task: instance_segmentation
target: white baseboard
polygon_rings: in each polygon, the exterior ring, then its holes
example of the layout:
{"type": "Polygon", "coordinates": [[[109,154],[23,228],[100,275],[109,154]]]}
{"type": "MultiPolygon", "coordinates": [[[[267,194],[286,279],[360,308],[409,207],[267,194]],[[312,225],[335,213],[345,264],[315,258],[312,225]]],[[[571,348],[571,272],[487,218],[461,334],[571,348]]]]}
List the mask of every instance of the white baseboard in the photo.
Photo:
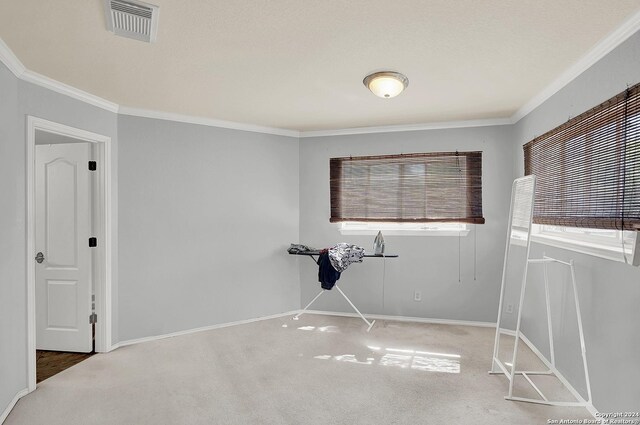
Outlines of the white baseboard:
{"type": "MultiPolygon", "coordinates": [[[[435,324],[482,327],[488,327],[495,328],[495,322],[489,322],[469,321],[432,318],[409,317],[403,316],[394,316],[371,314],[365,314],[365,317],[376,320],[382,320],[408,322],[435,324]]],[[[355,313],[324,311],[310,310],[306,310],[304,314],[310,314],[327,315],[345,317],[360,317],[355,313]]],[[[299,313],[303,310],[299,310],[293,314],[299,313]]]]}
{"type": "Polygon", "coordinates": [[[161,335],[139,338],[120,342],[111,346],[111,351],[121,347],[140,343],[153,341],[183,335],[228,327],[277,318],[290,315],[295,315],[298,311],[291,311],[289,312],[281,313],[273,315],[224,323],[190,329],[161,335]]]}
{"type": "MultiPolygon", "coordinates": [[[[585,407],[594,418],[599,419],[596,415],[598,411],[593,405],[592,403],[588,403],[561,373],[550,362],[530,340],[521,332],[520,337],[525,344],[545,365],[572,394],[578,402],[585,404],[585,407]]],[[[515,337],[515,332],[516,331],[502,328],[499,333],[515,337]]]]}
{"type": "Polygon", "coordinates": [[[4,411],[0,415],[0,425],[4,422],[19,399],[28,394],[29,392],[27,388],[25,388],[17,393],[9,404],[4,411]]]}
{"type": "MultiPolygon", "coordinates": [[[[485,322],[441,319],[378,315],[364,314],[368,319],[397,321],[438,324],[495,328],[495,322],[485,322]]],[[[593,417],[597,419],[596,414],[598,411],[592,404],[587,402],[562,374],[552,365],[540,351],[524,334],[520,333],[521,339],[532,351],[555,375],[576,399],[579,403],[585,403],[585,407],[593,417]]],[[[355,313],[350,313],[308,310],[304,314],[314,314],[349,317],[360,317],[355,313]]],[[[515,337],[515,331],[502,328],[501,333],[515,337]]],[[[300,309],[297,313],[302,312],[300,309]]]]}
{"type": "MultiPolygon", "coordinates": [[[[240,325],[298,314],[304,310],[295,310],[273,315],[213,325],[186,330],[160,335],[129,340],[120,342],[111,346],[111,350],[131,345],[200,332],[240,325]]],[[[365,316],[370,319],[406,322],[480,327],[495,328],[495,322],[487,322],[428,318],[366,314],[365,316]]],[[[521,333],[521,338],[524,342],[556,376],[566,387],[579,402],[585,403],[587,409],[595,418],[597,410],[592,404],[586,402],[580,394],[558,370],[552,366],[546,358],[539,350],[526,336],[521,333]]],[[[310,310],[306,310],[304,314],[311,314],[344,317],[360,317],[355,313],[310,310]]],[[[508,335],[515,336],[515,331],[507,329],[501,329],[501,333],[508,335]]],[[[23,395],[16,396],[16,400],[10,406],[6,414],[9,412],[17,400],[23,395]]]]}
{"type": "MultiPolygon", "coordinates": [[[[273,315],[219,324],[196,328],[165,334],[128,340],[112,344],[109,351],[112,351],[120,347],[167,338],[199,332],[217,329],[277,318],[300,313],[303,310],[295,310],[273,315]]],[[[424,323],[453,325],[483,327],[493,327],[496,325],[491,322],[483,322],[426,318],[397,316],[377,315],[366,315],[366,317],[377,320],[383,320],[424,323]]],[[[334,316],[351,317],[359,317],[356,313],[333,312],[327,311],[307,310],[306,314],[330,315],[334,316]]]]}

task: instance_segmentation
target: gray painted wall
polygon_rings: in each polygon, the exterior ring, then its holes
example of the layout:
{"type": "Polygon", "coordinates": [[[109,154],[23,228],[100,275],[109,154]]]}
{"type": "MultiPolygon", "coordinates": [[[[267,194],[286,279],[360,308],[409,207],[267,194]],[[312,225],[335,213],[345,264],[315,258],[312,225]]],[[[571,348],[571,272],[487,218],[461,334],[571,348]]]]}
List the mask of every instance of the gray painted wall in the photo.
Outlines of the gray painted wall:
{"type": "MultiPolygon", "coordinates": [[[[344,240],[370,248],[374,236],[342,236],[329,221],[328,159],[337,156],[461,150],[484,150],[484,207],[487,224],[477,226],[477,280],[473,281],[474,233],[464,238],[386,236],[388,250],[400,254],[400,258],[354,265],[341,278],[342,287],[366,313],[494,322],[497,307],[511,179],[522,174],[522,144],[624,89],[626,85],[640,81],[640,34],[635,35],[514,126],[489,127],[302,139],[298,146],[297,139],[123,116],[119,116],[31,84],[19,81],[0,63],[0,198],[4,201],[0,217],[0,412],[19,391],[26,387],[25,138],[27,114],[113,137],[114,147],[114,208],[121,253],[114,251],[113,342],[149,336],[286,311],[305,303],[317,292],[316,269],[310,260],[282,255],[289,242],[299,241],[322,248],[344,240]],[[423,302],[412,301],[414,289],[422,291],[423,302]],[[459,243],[462,283],[458,282],[459,243]]],[[[547,254],[576,261],[595,405],[601,411],[640,410],[639,323],[640,269],[564,250],[534,245],[533,255],[547,254]]],[[[584,390],[577,354],[572,354],[577,342],[565,272],[552,269],[552,277],[563,285],[553,288],[562,307],[555,314],[559,347],[565,354],[558,358],[558,366],[577,388],[584,390]]],[[[541,308],[540,276],[533,272],[529,302],[525,307],[525,333],[544,353],[547,349],[544,326],[536,314],[541,308]]],[[[331,292],[314,307],[327,310],[350,311],[348,304],[331,292]]]]}
{"type": "Polygon", "coordinates": [[[19,80],[0,63],[0,196],[5,202],[0,212],[0,412],[18,392],[27,387],[26,354],[26,293],[25,164],[26,117],[30,115],[109,136],[113,144],[113,165],[114,241],[121,235],[124,253],[113,252],[113,309],[112,342],[159,334],[288,311],[299,307],[299,275],[296,261],[283,254],[289,243],[298,239],[298,139],[121,116],[19,80]],[[124,154],[118,151],[118,120],[126,143],[124,154]],[[117,194],[120,169],[125,177],[122,194],[117,194]],[[123,271],[125,287],[120,293],[119,270],[123,271]],[[124,222],[124,229],[119,231],[118,222],[124,222]],[[121,198],[125,208],[118,207],[121,198]]]}
{"type": "MultiPolygon", "coordinates": [[[[26,183],[26,119],[29,115],[109,136],[113,139],[114,158],[117,158],[117,115],[57,93],[17,79],[4,65],[0,64],[0,133],[2,137],[0,148],[0,171],[2,178],[0,182],[0,197],[3,201],[0,213],[0,300],[0,412],[18,392],[27,387],[26,282],[26,183]]],[[[117,307],[117,273],[113,273],[114,311],[117,307]]],[[[114,170],[114,206],[117,212],[117,170],[114,170]]],[[[117,341],[117,318],[115,315],[113,341],[117,341]]],[[[118,271],[116,262],[114,270],[118,271]]]]}
{"type": "MultiPolygon", "coordinates": [[[[385,236],[386,250],[401,255],[396,259],[365,259],[363,264],[355,264],[343,273],[339,283],[344,291],[361,310],[366,313],[431,318],[494,322],[496,318],[512,178],[513,144],[510,139],[509,126],[470,128],[310,138],[300,139],[300,242],[318,248],[328,247],[340,242],[350,242],[371,250],[374,236],[340,235],[337,224],[330,223],[329,162],[330,157],[441,151],[483,151],[483,207],[486,223],[478,226],[467,236],[460,239],[456,236],[385,236]],[[477,268],[474,282],[474,231],[477,231],[477,268]],[[422,302],[413,302],[414,290],[422,291],[422,302]],[[461,282],[458,281],[459,269],[459,241],[460,245],[461,282]]],[[[301,302],[303,306],[318,293],[317,266],[306,258],[300,259],[301,302]]],[[[313,309],[346,312],[353,312],[338,292],[334,291],[319,298],[313,309]]]]}
{"type": "Polygon", "coordinates": [[[285,254],[288,243],[298,240],[298,139],[128,116],[119,116],[120,162],[120,260],[119,265],[120,287],[119,315],[121,341],[162,334],[289,311],[299,308],[299,277],[296,260],[285,254]]]}
{"type": "Polygon", "coordinates": [[[26,326],[25,215],[24,147],[23,131],[18,122],[18,81],[9,70],[0,63],[0,197],[1,201],[0,214],[0,414],[19,391],[27,388],[26,369],[27,347],[26,326]]]}
{"type": "MultiPolygon", "coordinates": [[[[601,411],[640,411],[640,334],[638,325],[640,321],[640,268],[587,255],[534,243],[532,247],[532,256],[539,257],[544,253],[565,261],[574,259],[579,290],[594,405],[601,411]]],[[[523,174],[523,153],[521,146],[528,141],[620,92],[630,85],[640,82],[640,33],[637,33],[520,121],[514,127],[514,171],[516,178],[523,174]]],[[[582,394],[586,393],[581,363],[572,293],[570,289],[570,275],[555,265],[550,271],[550,278],[554,283],[552,300],[556,308],[553,318],[555,324],[556,356],[558,368],[582,394]]],[[[523,310],[524,332],[535,345],[548,355],[548,348],[544,310],[544,295],[541,272],[533,267],[528,284],[527,301],[523,310]]]]}
{"type": "MultiPolygon", "coordinates": [[[[116,314],[118,303],[118,266],[117,262],[118,206],[118,155],[117,114],[95,107],[33,84],[18,80],[19,86],[18,125],[21,131],[20,135],[23,152],[17,162],[23,167],[26,161],[25,156],[27,116],[33,116],[99,134],[111,137],[112,149],[112,196],[113,220],[112,236],[113,240],[112,261],[113,265],[112,282],[112,343],[118,342],[118,319],[116,314]]],[[[21,177],[24,181],[26,173],[23,169],[21,177]]]]}

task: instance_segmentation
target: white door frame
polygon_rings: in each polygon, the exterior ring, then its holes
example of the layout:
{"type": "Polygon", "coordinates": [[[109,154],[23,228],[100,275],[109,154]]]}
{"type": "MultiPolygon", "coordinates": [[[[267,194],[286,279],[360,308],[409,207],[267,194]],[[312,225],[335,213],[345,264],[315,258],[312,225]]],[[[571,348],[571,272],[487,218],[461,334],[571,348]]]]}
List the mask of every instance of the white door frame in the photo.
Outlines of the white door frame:
{"type": "Polygon", "coordinates": [[[99,167],[98,187],[99,211],[97,216],[100,223],[98,227],[98,260],[96,266],[98,270],[95,286],[95,307],[98,318],[95,330],[96,352],[107,352],[112,349],[111,338],[112,305],[111,290],[112,268],[112,209],[111,188],[112,146],[110,137],[90,132],[28,115],[27,120],[26,154],[27,190],[26,210],[27,216],[27,324],[28,356],[27,361],[29,393],[36,389],[36,324],[35,291],[35,149],[36,129],[93,143],[97,148],[98,163],[103,165],[99,167]]]}

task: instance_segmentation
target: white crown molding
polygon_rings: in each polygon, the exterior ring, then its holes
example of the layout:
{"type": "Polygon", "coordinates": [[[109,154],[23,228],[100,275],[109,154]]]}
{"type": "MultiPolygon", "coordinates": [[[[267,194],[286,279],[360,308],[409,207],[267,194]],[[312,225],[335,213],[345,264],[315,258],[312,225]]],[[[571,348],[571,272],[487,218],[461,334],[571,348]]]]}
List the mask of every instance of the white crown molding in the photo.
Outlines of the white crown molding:
{"type": "Polygon", "coordinates": [[[428,130],[439,129],[471,127],[502,125],[513,124],[509,118],[482,120],[458,121],[420,124],[383,126],[311,131],[301,131],[271,127],[200,117],[122,106],[34,72],[27,69],[0,37],[0,59],[18,78],[112,112],[125,115],[164,120],[215,127],[298,138],[361,134],[428,130]]]}
{"type": "Polygon", "coordinates": [[[510,118],[497,118],[495,119],[469,120],[463,121],[454,121],[416,124],[367,127],[350,128],[330,130],[306,131],[301,131],[299,138],[305,138],[350,135],[412,131],[460,128],[465,128],[508,125],[513,124],[510,118]]]}
{"type": "Polygon", "coordinates": [[[29,70],[26,70],[20,78],[23,80],[48,89],[105,110],[112,112],[117,113],[119,108],[118,104],[65,84],[29,70]]]}
{"type": "Polygon", "coordinates": [[[626,20],[623,24],[604,38],[579,60],[539,93],[532,98],[510,117],[493,119],[443,122],[405,125],[396,125],[309,131],[301,131],[248,124],[201,117],[197,117],[121,106],[117,104],[34,72],[27,69],[0,37],[0,59],[16,77],[103,109],[120,114],[173,121],[245,131],[302,138],[397,132],[504,125],[514,124],[539,106],[635,33],[640,29],[640,10],[626,20]]]}
{"type": "Polygon", "coordinates": [[[252,132],[277,135],[298,138],[300,133],[296,130],[293,130],[249,124],[208,118],[177,114],[173,113],[149,110],[121,106],[118,111],[119,114],[140,117],[164,120],[200,125],[252,132]]]}
{"type": "Polygon", "coordinates": [[[555,80],[521,107],[511,118],[512,123],[516,123],[535,109],[593,65],[625,41],[640,29],[640,10],[628,19],[619,27],[601,40],[588,52],[580,59],[565,71],[555,80]]]}
{"type": "Polygon", "coordinates": [[[1,38],[0,40],[0,59],[16,77],[22,80],[70,97],[75,99],[111,112],[117,112],[119,108],[117,104],[102,98],[60,82],[27,69],[1,38]]]}
{"type": "Polygon", "coordinates": [[[262,126],[172,113],[121,106],[31,71],[27,70],[6,44],[0,38],[0,60],[19,78],[85,102],[119,114],[147,118],[164,120],[222,128],[300,138],[346,135],[411,131],[487,126],[512,124],[511,120],[507,118],[497,119],[447,122],[405,125],[397,125],[312,131],[302,131],[262,126]]]}
{"type": "Polygon", "coordinates": [[[0,37],[0,60],[16,77],[21,78],[24,73],[25,73],[26,69],[22,63],[15,55],[12,50],[8,47],[4,41],[0,37]]]}

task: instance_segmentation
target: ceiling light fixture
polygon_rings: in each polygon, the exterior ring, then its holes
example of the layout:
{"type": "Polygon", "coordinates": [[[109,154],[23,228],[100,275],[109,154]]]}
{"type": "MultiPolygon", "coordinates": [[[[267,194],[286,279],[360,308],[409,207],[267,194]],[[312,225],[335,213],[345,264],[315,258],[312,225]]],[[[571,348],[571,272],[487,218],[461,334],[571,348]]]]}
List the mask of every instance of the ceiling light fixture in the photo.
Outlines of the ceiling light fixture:
{"type": "Polygon", "coordinates": [[[407,87],[409,82],[407,77],[400,73],[391,71],[385,71],[381,72],[378,72],[371,74],[364,78],[363,82],[366,87],[377,96],[383,98],[391,98],[396,96],[402,92],[407,87]]]}

